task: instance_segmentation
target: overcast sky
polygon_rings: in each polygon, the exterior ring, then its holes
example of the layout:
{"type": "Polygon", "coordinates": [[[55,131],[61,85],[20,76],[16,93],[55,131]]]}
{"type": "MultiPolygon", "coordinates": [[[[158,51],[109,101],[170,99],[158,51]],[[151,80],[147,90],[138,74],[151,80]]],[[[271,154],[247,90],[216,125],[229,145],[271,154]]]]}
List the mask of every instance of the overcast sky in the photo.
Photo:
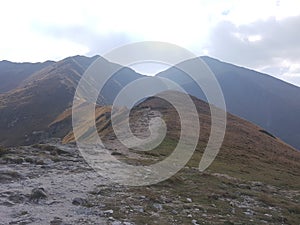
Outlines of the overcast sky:
{"type": "Polygon", "coordinates": [[[21,62],[28,61],[33,62],[49,60],[59,60],[72,55],[84,55],[91,56],[97,54],[101,55],[113,48],[128,43],[151,40],[170,42],[186,48],[198,55],[208,55],[218,59],[264,72],[294,84],[300,87],[300,0],[186,0],[182,1],[154,0],[149,1],[139,0],[73,1],[52,0],[38,1],[28,0],[24,1],[20,0],[0,1],[1,5],[0,10],[0,60],[7,60],[21,62]]]}

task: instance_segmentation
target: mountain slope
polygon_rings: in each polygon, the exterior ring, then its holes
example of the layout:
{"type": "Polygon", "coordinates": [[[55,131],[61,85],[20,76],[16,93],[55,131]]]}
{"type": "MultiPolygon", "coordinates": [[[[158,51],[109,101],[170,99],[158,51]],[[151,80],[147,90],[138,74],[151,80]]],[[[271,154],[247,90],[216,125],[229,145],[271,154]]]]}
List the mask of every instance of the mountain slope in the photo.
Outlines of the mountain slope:
{"type": "MultiPolygon", "coordinates": [[[[18,87],[6,93],[0,95],[0,114],[1,118],[0,125],[0,144],[7,145],[31,143],[47,134],[43,133],[56,117],[71,106],[75,90],[79,80],[84,72],[92,62],[98,58],[97,56],[91,58],[80,56],[73,56],[65,59],[59,62],[47,62],[49,65],[34,73],[24,76],[21,83],[18,83],[18,87]],[[10,141],[10,137],[15,140],[10,141]]],[[[203,59],[215,74],[220,84],[224,94],[228,111],[260,126],[269,132],[295,147],[300,149],[300,122],[299,118],[300,112],[300,88],[294,86],[269,76],[253,71],[222,62],[208,57],[203,57],[203,59]]],[[[123,68],[109,80],[100,94],[97,104],[104,105],[110,105],[118,93],[124,86],[132,81],[143,76],[128,68],[123,68]]],[[[204,100],[206,100],[202,92],[195,83],[180,71],[174,67],[157,75],[173,80],[181,85],[190,94],[204,100]]],[[[119,68],[118,65],[109,62],[101,58],[101,66],[105,69],[119,68]]],[[[33,64],[33,68],[27,69],[32,72],[44,66],[33,64]]],[[[190,60],[183,63],[192,67],[194,61],[190,60]]]]}
{"type": "Polygon", "coordinates": [[[5,61],[0,61],[0,94],[3,93],[7,92],[13,89],[18,87],[21,83],[34,73],[54,63],[54,62],[50,61],[47,61],[43,63],[15,63],[7,61],[3,60],[5,61]]]}
{"type": "MultiPolygon", "coordinates": [[[[89,208],[112,209],[114,218],[121,221],[132,221],[137,224],[145,224],[149,221],[149,217],[158,224],[186,224],[294,224],[299,223],[300,153],[259,127],[233,115],[229,114],[225,139],[218,155],[210,167],[204,172],[198,171],[198,164],[205,148],[210,131],[210,113],[208,104],[200,100],[192,98],[198,111],[201,128],[199,142],[193,156],[185,167],[172,177],[158,184],[139,187],[129,187],[115,184],[103,185],[108,180],[101,174],[101,183],[91,191],[89,196],[86,200],[89,208]],[[133,210],[128,210],[127,205],[132,205],[133,210]],[[121,203],[116,205],[115,201],[121,203]]],[[[144,137],[149,135],[148,125],[150,120],[161,115],[167,125],[168,130],[165,140],[155,149],[147,152],[143,152],[125,148],[116,138],[111,127],[110,106],[98,106],[95,113],[98,132],[104,143],[104,149],[119,160],[132,165],[149,165],[165,159],[175,149],[180,131],[180,122],[177,111],[167,102],[157,97],[151,97],[136,106],[130,113],[131,129],[137,137],[144,137]]],[[[75,148],[73,135],[71,131],[71,110],[67,110],[54,121],[51,127],[64,128],[69,127],[69,134],[65,136],[64,141],[65,145],[53,146],[37,145],[38,152],[48,149],[71,149],[75,148]]],[[[108,172],[108,176],[114,176],[112,168],[115,164],[106,162],[100,165],[103,170],[108,172]]],[[[89,131],[90,123],[85,126],[81,127],[82,138],[88,140],[92,137],[89,131]]],[[[60,154],[52,156],[57,161],[62,162],[65,150],[57,150],[60,154]]],[[[107,158],[100,153],[101,149],[97,148],[97,154],[92,153],[94,157],[107,158]]],[[[173,97],[182,94],[171,92],[169,94],[173,97]]],[[[71,173],[64,168],[60,174],[71,173]]],[[[82,104],[80,109],[84,112],[86,104],[82,104]]],[[[72,187],[77,188],[76,182],[71,181],[72,187]]],[[[91,178],[95,177],[90,175],[86,177],[93,184],[91,178]]],[[[122,108],[119,115],[126,109],[122,108]]],[[[81,171],[78,167],[75,172],[81,171]]],[[[72,153],[73,158],[77,153],[72,153]]],[[[67,181],[71,180],[66,176],[67,181]]],[[[55,168],[60,168],[58,164],[55,168]]]]}
{"type": "MultiPolygon", "coordinates": [[[[212,224],[216,225],[233,224],[291,224],[299,224],[300,220],[299,196],[300,192],[300,152],[283,143],[258,127],[235,116],[228,114],[228,125],[224,143],[218,155],[210,167],[204,172],[198,171],[198,165],[207,141],[210,128],[210,118],[208,104],[193,98],[198,111],[201,124],[201,136],[197,147],[191,160],[177,174],[166,180],[157,184],[138,187],[120,185],[93,170],[86,162],[74,144],[63,145],[54,140],[42,144],[4,149],[0,155],[1,181],[0,185],[3,190],[0,196],[1,218],[6,223],[25,221],[41,224],[57,223],[80,224],[106,224],[148,224],[150,218],[153,224],[212,224]],[[46,193],[45,198],[32,201],[36,188],[46,193]],[[12,207],[18,213],[10,214],[12,207]],[[25,186],[19,184],[25,182],[25,186]]],[[[170,154],[176,145],[180,127],[180,122],[175,109],[162,99],[151,97],[138,105],[131,111],[131,129],[137,136],[142,137],[148,134],[147,126],[150,119],[158,116],[160,112],[168,127],[167,137],[161,145],[152,151],[144,152],[125,149],[114,136],[110,124],[110,106],[99,106],[96,110],[96,119],[98,130],[105,143],[104,150],[123,162],[133,165],[148,165],[164,159],[170,154]]],[[[53,124],[71,128],[71,114],[70,110],[60,115],[53,124]]],[[[107,161],[100,166],[107,176],[115,176],[112,169],[115,165],[107,161]]],[[[95,158],[106,158],[101,153],[103,149],[97,148],[92,153],[95,158]]],[[[66,142],[74,141],[71,132],[65,137],[66,142]]],[[[83,130],[89,128],[88,124],[83,130]]],[[[176,96],[175,92],[170,95],[176,96]]]]}
{"type": "MultiPolygon", "coordinates": [[[[283,142],[261,128],[253,124],[231,114],[227,114],[227,125],[225,138],[216,162],[214,162],[211,168],[220,170],[227,174],[244,179],[253,179],[266,182],[267,178],[270,184],[296,186],[300,186],[300,183],[294,181],[299,178],[300,160],[300,153],[293,148],[283,142]],[[288,181],[285,177],[289,177],[288,181]]],[[[170,154],[170,151],[175,147],[180,134],[180,119],[177,112],[174,107],[164,100],[156,97],[151,97],[135,107],[130,113],[131,129],[134,134],[141,137],[145,137],[149,135],[148,124],[151,119],[161,115],[165,121],[168,129],[165,141],[156,149],[146,154],[137,151],[138,156],[136,159],[140,160],[141,155],[144,157],[155,156],[153,160],[159,160],[170,154]]],[[[111,107],[105,106],[96,108],[96,122],[98,133],[102,139],[111,149],[115,149],[122,154],[126,155],[129,151],[116,139],[111,125],[110,116],[111,107]]],[[[192,160],[190,161],[190,165],[196,166],[203,151],[206,146],[210,132],[211,126],[210,110],[208,104],[200,100],[193,98],[195,104],[199,114],[199,119],[201,128],[198,146],[192,160]]],[[[71,111],[68,111],[59,117],[52,126],[59,126],[62,124],[69,126],[70,132],[63,140],[64,143],[72,143],[75,141],[71,129],[71,111]]],[[[88,140],[92,138],[90,131],[90,125],[86,123],[86,127],[81,128],[81,138],[88,140]]],[[[173,96],[182,94],[174,92],[167,92],[173,96]]],[[[84,113],[84,104],[81,109],[84,113]]],[[[119,114],[122,115],[123,108],[119,114]]]]}
{"type": "MultiPolygon", "coordinates": [[[[34,143],[42,138],[46,138],[50,135],[46,131],[53,120],[72,105],[75,91],[78,83],[82,75],[91,63],[97,59],[101,61],[103,69],[108,68],[114,68],[119,66],[97,56],[90,58],[82,56],[73,56],[52,64],[26,78],[18,88],[14,89],[7,93],[0,95],[0,144],[6,146],[28,144],[34,143]]],[[[121,68],[107,83],[100,94],[99,99],[99,104],[110,104],[116,95],[122,87],[132,80],[139,78],[141,76],[128,68],[121,68]]],[[[101,70],[98,75],[101,76],[101,70]]]]}
{"type": "MultiPolygon", "coordinates": [[[[215,59],[207,57],[201,57],[214,73],[223,91],[228,112],[234,114],[258,125],[262,127],[268,131],[296,148],[300,149],[300,121],[299,117],[300,113],[300,88],[277,79],[268,75],[219,61],[215,59]]],[[[164,77],[173,80],[182,86],[188,93],[201,99],[206,100],[205,96],[201,90],[186,74],[174,67],[169,69],[158,74],[158,76],[164,77]]],[[[195,60],[189,60],[182,63],[191,67],[195,65],[195,60]]]]}

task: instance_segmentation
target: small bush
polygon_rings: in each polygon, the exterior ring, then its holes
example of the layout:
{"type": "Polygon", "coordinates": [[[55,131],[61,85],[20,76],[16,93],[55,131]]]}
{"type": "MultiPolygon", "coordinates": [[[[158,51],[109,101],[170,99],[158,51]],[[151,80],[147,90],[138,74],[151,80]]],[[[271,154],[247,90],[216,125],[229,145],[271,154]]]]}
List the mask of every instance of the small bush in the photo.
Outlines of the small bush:
{"type": "Polygon", "coordinates": [[[42,150],[51,152],[56,150],[56,147],[54,146],[49,145],[45,144],[36,144],[32,146],[35,148],[37,148],[42,150]]]}
{"type": "Polygon", "coordinates": [[[8,149],[4,148],[5,147],[0,146],[0,157],[1,157],[8,153],[8,149]]]}
{"type": "Polygon", "coordinates": [[[222,224],[227,225],[234,225],[234,223],[230,221],[226,221],[222,224]]]}
{"type": "Polygon", "coordinates": [[[298,205],[290,205],[292,206],[288,207],[288,211],[291,213],[295,214],[300,215],[300,206],[298,205]]]}
{"type": "Polygon", "coordinates": [[[269,206],[274,207],[276,204],[276,202],[272,196],[265,194],[260,194],[259,196],[259,200],[263,203],[269,206]]]}

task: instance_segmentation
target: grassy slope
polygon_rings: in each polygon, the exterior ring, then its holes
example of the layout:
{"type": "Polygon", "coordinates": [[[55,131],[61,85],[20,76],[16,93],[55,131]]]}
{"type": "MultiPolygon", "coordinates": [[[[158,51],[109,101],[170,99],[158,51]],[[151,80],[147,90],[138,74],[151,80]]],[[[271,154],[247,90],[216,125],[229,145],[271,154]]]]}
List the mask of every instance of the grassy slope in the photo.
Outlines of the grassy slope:
{"type": "MultiPolygon", "coordinates": [[[[280,140],[265,132],[259,127],[237,117],[228,114],[227,132],[221,149],[217,157],[210,167],[203,173],[199,172],[197,168],[208,139],[210,128],[210,113],[208,105],[198,100],[194,99],[198,110],[201,127],[201,134],[197,148],[193,156],[185,168],[172,178],[159,184],[141,188],[111,187],[114,191],[114,201],[109,201],[98,195],[95,196],[94,202],[104,201],[110,208],[114,208],[119,219],[126,218],[122,208],[122,204],[116,204],[112,202],[121,201],[126,205],[141,205],[147,211],[143,213],[131,213],[132,220],[140,224],[148,222],[147,208],[152,207],[154,203],[163,203],[163,210],[158,210],[157,215],[150,215],[157,224],[191,224],[192,219],[188,216],[189,212],[199,223],[208,224],[299,224],[300,220],[300,173],[300,153],[280,140]],[[167,196],[171,201],[161,200],[162,196],[167,196]],[[137,196],[146,196],[146,200],[141,200],[137,196]],[[192,198],[192,203],[187,202],[185,198],[192,198]]],[[[145,108],[149,107],[153,110],[157,110],[161,112],[168,128],[167,137],[159,147],[149,152],[135,152],[139,157],[127,155],[121,146],[118,151],[125,153],[118,158],[132,164],[150,164],[163,159],[170,154],[176,145],[180,129],[178,115],[173,107],[159,98],[152,98],[142,103],[131,112],[131,121],[134,125],[145,108]]],[[[101,137],[109,143],[113,136],[109,120],[105,119],[103,113],[109,112],[110,107],[96,110],[98,130],[101,137]]],[[[75,141],[71,133],[65,137],[65,142],[75,141]]],[[[102,190],[105,187],[98,187],[102,190]]],[[[82,129],[88,130],[88,127],[82,129]]]]}

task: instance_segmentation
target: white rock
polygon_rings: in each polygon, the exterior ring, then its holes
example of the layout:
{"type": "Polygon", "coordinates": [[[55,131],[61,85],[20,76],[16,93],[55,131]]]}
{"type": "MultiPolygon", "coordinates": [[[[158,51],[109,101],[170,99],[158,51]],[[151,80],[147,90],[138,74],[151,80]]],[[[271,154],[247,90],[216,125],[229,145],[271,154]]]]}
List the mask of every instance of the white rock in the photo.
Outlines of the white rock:
{"type": "Polygon", "coordinates": [[[103,211],[103,213],[108,214],[113,214],[113,210],[111,209],[112,210],[107,210],[103,211]]]}
{"type": "Polygon", "coordinates": [[[197,220],[193,219],[192,222],[193,225],[199,225],[197,222],[197,220]]]}
{"type": "Polygon", "coordinates": [[[161,204],[155,203],[154,202],[153,207],[158,210],[162,210],[163,208],[163,206],[161,204]]]}
{"type": "Polygon", "coordinates": [[[133,225],[133,223],[127,222],[123,222],[124,225],[133,225]]]}

